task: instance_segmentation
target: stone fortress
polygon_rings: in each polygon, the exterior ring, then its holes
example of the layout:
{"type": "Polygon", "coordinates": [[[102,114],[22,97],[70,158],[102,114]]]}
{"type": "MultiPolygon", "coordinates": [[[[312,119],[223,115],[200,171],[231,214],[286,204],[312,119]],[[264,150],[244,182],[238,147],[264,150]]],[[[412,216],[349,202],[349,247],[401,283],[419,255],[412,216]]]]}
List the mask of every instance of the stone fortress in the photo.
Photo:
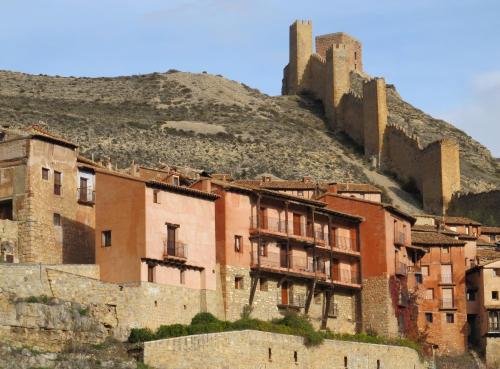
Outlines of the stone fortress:
{"type": "Polygon", "coordinates": [[[401,181],[414,183],[422,195],[424,211],[440,215],[445,213],[454,193],[460,191],[460,177],[459,148],[456,142],[445,138],[423,147],[417,136],[396,125],[388,124],[387,87],[383,78],[373,78],[364,73],[362,59],[362,46],[359,41],[347,34],[340,32],[315,37],[315,54],[313,50],[312,21],[296,21],[290,27],[290,45],[289,64],[285,67],[282,89],[282,94],[310,94],[322,101],[331,130],[345,132],[352,140],[363,148],[365,156],[379,169],[395,174],[401,181]]]}

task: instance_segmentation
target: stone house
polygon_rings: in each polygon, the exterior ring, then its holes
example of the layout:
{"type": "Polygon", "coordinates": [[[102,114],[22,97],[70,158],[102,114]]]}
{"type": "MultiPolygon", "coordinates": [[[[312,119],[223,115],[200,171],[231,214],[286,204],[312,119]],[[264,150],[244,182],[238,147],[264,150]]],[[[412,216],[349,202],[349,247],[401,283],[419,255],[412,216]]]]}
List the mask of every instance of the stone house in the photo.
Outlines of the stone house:
{"type": "Polygon", "coordinates": [[[2,260],[8,262],[56,264],[67,263],[94,263],[94,206],[92,170],[85,159],[78,157],[78,149],[77,145],[47,132],[38,127],[31,127],[24,130],[2,129],[0,135],[0,216],[4,230],[1,249],[2,260]]]}
{"type": "Polygon", "coordinates": [[[389,205],[353,197],[347,197],[334,193],[329,192],[318,198],[327,203],[328,208],[361,216],[366,220],[360,226],[362,248],[361,252],[363,284],[362,299],[363,326],[365,330],[373,331],[381,335],[393,337],[410,334],[415,331],[414,323],[415,307],[412,297],[413,290],[419,287],[421,278],[420,261],[425,251],[411,242],[411,228],[415,221],[413,217],[389,205]]]}
{"type": "Polygon", "coordinates": [[[498,353],[500,346],[500,258],[496,260],[485,262],[467,271],[466,279],[467,285],[467,318],[469,325],[469,344],[477,349],[483,355],[488,366],[497,367],[500,365],[500,361],[498,357],[498,353]]]}
{"type": "Polygon", "coordinates": [[[274,318],[289,310],[309,314],[314,325],[340,332],[353,333],[359,330],[361,277],[360,272],[360,246],[359,225],[363,218],[328,209],[324,202],[266,189],[246,186],[227,181],[212,180],[213,191],[221,197],[216,202],[217,261],[220,266],[225,317],[230,320],[238,319],[248,304],[252,309],[252,316],[266,320],[274,318]]]}
{"type": "Polygon", "coordinates": [[[461,354],[467,350],[467,316],[465,290],[466,253],[465,249],[466,241],[444,234],[434,227],[428,226],[415,227],[412,233],[412,244],[427,250],[426,254],[421,258],[422,288],[418,298],[418,317],[417,322],[419,330],[429,344],[433,345],[438,352],[446,354],[461,354]]]}

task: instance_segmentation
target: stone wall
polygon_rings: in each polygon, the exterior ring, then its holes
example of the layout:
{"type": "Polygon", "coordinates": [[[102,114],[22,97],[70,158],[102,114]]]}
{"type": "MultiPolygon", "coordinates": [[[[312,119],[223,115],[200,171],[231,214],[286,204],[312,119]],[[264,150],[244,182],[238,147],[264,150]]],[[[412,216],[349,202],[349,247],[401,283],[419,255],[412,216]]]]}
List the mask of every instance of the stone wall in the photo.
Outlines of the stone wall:
{"type": "Polygon", "coordinates": [[[133,327],[148,327],[154,329],[163,324],[183,323],[188,325],[194,315],[202,311],[208,311],[223,319],[222,304],[219,291],[201,290],[142,282],[137,283],[119,284],[102,282],[98,279],[98,267],[83,265],[40,266],[32,265],[9,265],[0,265],[0,273],[1,287],[5,292],[15,293],[21,297],[45,295],[83,304],[96,304],[116,312],[117,325],[113,332],[116,337],[122,339],[127,337],[129,329],[133,327]]]}
{"type": "Polygon", "coordinates": [[[398,337],[398,325],[391,295],[389,278],[382,276],[363,279],[363,289],[361,294],[362,306],[363,328],[367,331],[374,331],[380,335],[390,337],[398,337]]]}
{"type": "Polygon", "coordinates": [[[18,222],[9,220],[0,220],[0,262],[12,262],[16,263],[19,262],[18,241],[18,222]],[[10,260],[11,256],[13,258],[10,260]]]}
{"type": "Polygon", "coordinates": [[[492,226],[500,224],[500,203],[500,189],[492,191],[474,194],[473,193],[467,194],[458,194],[453,197],[450,203],[447,214],[452,216],[455,215],[465,216],[480,222],[486,225],[490,225],[492,226]]]}
{"type": "MultiPolygon", "coordinates": [[[[222,290],[224,298],[225,314],[225,319],[233,321],[239,319],[245,306],[249,304],[251,285],[250,269],[231,266],[221,267],[222,290]],[[238,276],[243,278],[242,289],[235,289],[234,278],[238,276]]],[[[334,289],[332,301],[337,304],[337,315],[329,317],[327,321],[327,327],[335,332],[350,333],[356,333],[357,324],[359,320],[357,314],[357,291],[334,289]]],[[[267,284],[267,291],[261,290],[259,281],[257,285],[252,306],[252,317],[257,319],[268,320],[282,317],[283,310],[279,309],[278,305],[281,301],[281,287],[278,287],[279,279],[266,278],[267,284]]],[[[313,325],[317,328],[321,328],[324,307],[326,302],[324,292],[318,288],[311,302],[308,314],[313,325]]],[[[293,295],[306,297],[308,289],[307,284],[293,282],[293,295]]],[[[302,307],[299,312],[305,312],[302,307]]]]}
{"type": "Polygon", "coordinates": [[[485,358],[487,367],[492,369],[500,367],[500,337],[486,337],[486,343],[485,358]]]}
{"type": "Polygon", "coordinates": [[[147,342],[144,345],[144,362],[149,365],[160,368],[195,369],[252,369],[259,368],[278,369],[293,368],[316,369],[338,369],[342,368],[357,369],[424,369],[428,366],[421,361],[416,351],[403,347],[328,340],[316,347],[309,348],[304,345],[301,337],[254,331],[239,331],[191,336],[147,342]]]}

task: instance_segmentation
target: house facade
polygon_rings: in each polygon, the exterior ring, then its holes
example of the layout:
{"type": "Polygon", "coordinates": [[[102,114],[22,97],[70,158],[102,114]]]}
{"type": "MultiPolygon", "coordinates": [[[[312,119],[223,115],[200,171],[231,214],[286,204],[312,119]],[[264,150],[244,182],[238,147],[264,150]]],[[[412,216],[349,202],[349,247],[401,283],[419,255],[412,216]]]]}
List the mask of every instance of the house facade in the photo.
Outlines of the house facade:
{"type": "Polygon", "coordinates": [[[93,233],[95,225],[92,171],[86,160],[78,158],[78,146],[37,127],[31,127],[25,130],[3,129],[0,134],[0,216],[5,235],[3,240],[0,254],[4,262],[60,264],[65,263],[94,263],[94,238],[93,233]]]}
{"type": "Polygon", "coordinates": [[[279,317],[286,311],[295,311],[308,314],[315,326],[348,333],[359,331],[361,275],[359,224],[363,219],[325,208],[325,203],[276,191],[248,187],[225,181],[213,180],[212,185],[215,193],[221,197],[216,202],[217,261],[220,266],[225,317],[230,320],[238,319],[247,306],[251,309],[253,317],[264,319],[279,317]]]}
{"type": "Polygon", "coordinates": [[[361,239],[362,246],[361,251],[363,284],[362,297],[362,318],[364,330],[376,332],[381,335],[392,337],[411,334],[414,330],[415,308],[411,296],[413,290],[419,286],[420,276],[420,260],[425,251],[420,248],[413,246],[411,242],[411,227],[415,220],[412,216],[388,205],[355,197],[347,197],[334,193],[328,192],[318,198],[327,203],[328,208],[361,216],[366,220],[360,226],[361,239]]]}

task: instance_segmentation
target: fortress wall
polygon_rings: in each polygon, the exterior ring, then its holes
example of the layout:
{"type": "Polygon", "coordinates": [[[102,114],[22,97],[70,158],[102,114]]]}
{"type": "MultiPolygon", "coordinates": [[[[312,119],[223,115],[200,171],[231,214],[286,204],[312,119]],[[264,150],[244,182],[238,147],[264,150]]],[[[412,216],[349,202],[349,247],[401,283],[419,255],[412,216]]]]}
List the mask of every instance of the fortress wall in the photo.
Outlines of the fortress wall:
{"type": "Polygon", "coordinates": [[[323,100],[324,96],[325,80],[324,80],[326,65],[326,59],[325,59],[317,54],[313,54],[309,62],[308,67],[307,73],[308,75],[307,80],[307,84],[306,89],[312,93],[315,98],[323,100]]]}
{"type": "MultiPolygon", "coordinates": [[[[387,112],[386,89],[384,78],[376,78],[363,83],[363,114],[364,136],[364,149],[366,157],[376,157],[378,163],[381,163],[384,142],[384,138],[387,124],[387,112]]],[[[350,83],[350,74],[349,81],[350,83]]]]}
{"type": "Polygon", "coordinates": [[[361,97],[351,92],[344,95],[341,100],[339,116],[340,116],[338,128],[347,133],[359,146],[364,146],[364,132],[363,109],[363,101],[361,97]]]}
{"type": "Polygon", "coordinates": [[[486,225],[490,225],[492,226],[500,224],[500,190],[494,190],[489,192],[462,194],[457,194],[453,196],[448,209],[447,214],[452,216],[455,215],[465,216],[480,222],[486,225]]]}
{"type": "Polygon", "coordinates": [[[398,368],[403,369],[423,369],[427,367],[426,363],[420,360],[418,353],[412,349],[404,347],[331,340],[325,340],[321,345],[312,347],[305,346],[303,337],[248,330],[243,331],[205,334],[146,342],[144,344],[144,361],[148,366],[184,369],[215,369],[224,368],[247,369],[264,368],[289,369],[293,368],[302,369],[339,369],[343,368],[358,369],[398,368]]]}
{"type": "Polygon", "coordinates": [[[383,169],[397,174],[402,181],[408,181],[413,177],[419,190],[422,191],[422,179],[421,166],[422,150],[417,137],[410,135],[404,128],[397,126],[389,125],[386,130],[386,134],[384,138],[385,142],[384,144],[385,148],[383,155],[383,169]]]}

